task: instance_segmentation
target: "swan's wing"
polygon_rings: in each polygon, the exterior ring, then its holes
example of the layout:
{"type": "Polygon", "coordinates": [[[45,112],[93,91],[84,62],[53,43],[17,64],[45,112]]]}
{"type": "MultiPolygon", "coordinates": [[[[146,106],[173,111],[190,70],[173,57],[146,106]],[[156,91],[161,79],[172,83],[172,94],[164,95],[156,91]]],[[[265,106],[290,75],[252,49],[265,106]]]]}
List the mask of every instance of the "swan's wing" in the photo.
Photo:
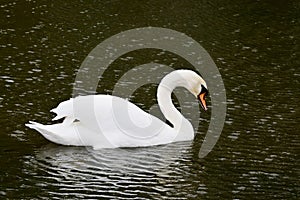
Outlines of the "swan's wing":
{"type": "Polygon", "coordinates": [[[61,102],[58,106],[50,111],[55,113],[56,117],[51,120],[57,120],[66,117],[75,118],[75,117],[83,119],[85,118],[89,118],[92,116],[101,116],[101,114],[105,115],[109,118],[108,113],[110,111],[113,116],[118,118],[121,113],[124,119],[125,115],[126,115],[134,120],[137,125],[144,126],[151,121],[150,115],[142,110],[138,107],[132,103],[126,100],[119,97],[108,95],[90,95],[86,96],[79,96],[75,98],[70,98],[69,100],[61,102]]]}
{"type": "MultiPolygon", "coordinates": [[[[98,123],[104,132],[103,133],[107,138],[113,142],[115,146],[122,146],[126,147],[135,146],[147,146],[155,144],[169,143],[175,135],[174,130],[167,125],[156,117],[151,115],[144,111],[134,104],[124,99],[117,97],[111,96],[110,102],[106,109],[107,115],[97,115],[98,123]]],[[[98,103],[96,107],[96,111],[98,114],[98,110],[104,110],[98,103]]]]}
{"type": "MultiPolygon", "coordinates": [[[[173,137],[169,134],[174,130],[157,118],[144,111],[134,104],[122,98],[108,95],[89,95],[91,96],[86,96],[75,98],[73,104],[73,116],[84,126],[104,136],[112,143],[116,146],[146,146],[155,143],[163,142],[164,138],[173,137]],[[152,139],[159,140],[154,142],[152,139]]],[[[84,135],[84,133],[79,133],[80,135],[84,135]]]]}
{"type": "Polygon", "coordinates": [[[74,125],[84,127],[84,129],[75,128],[75,130],[77,135],[83,140],[85,144],[89,144],[95,148],[102,148],[102,143],[94,141],[97,138],[105,138],[115,147],[146,146],[156,144],[168,143],[172,137],[173,130],[163,122],[157,118],[144,111],[134,104],[124,99],[118,97],[107,95],[90,95],[88,96],[80,96],[61,103],[60,103],[58,107],[52,110],[57,114],[56,119],[64,117],[66,118],[63,124],[68,124],[72,127],[74,125]],[[91,135],[86,129],[87,129],[96,134],[91,135]]]}
{"type": "Polygon", "coordinates": [[[69,116],[79,120],[83,123],[92,126],[108,125],[109,124],[113,127],[117,127],[121,128],[124,126],[132,125],[140,127],[145,127],[149,126],[152,122],[152,116],[141,109],[132,103],[126,100],[119,97],[107,95],[91,95],[87,96],[77,97],[59,106],[67,106],[64,108],[60,109],[60,115],[61,117],[67,113],[73,113],[68,115],[69,116]]]}

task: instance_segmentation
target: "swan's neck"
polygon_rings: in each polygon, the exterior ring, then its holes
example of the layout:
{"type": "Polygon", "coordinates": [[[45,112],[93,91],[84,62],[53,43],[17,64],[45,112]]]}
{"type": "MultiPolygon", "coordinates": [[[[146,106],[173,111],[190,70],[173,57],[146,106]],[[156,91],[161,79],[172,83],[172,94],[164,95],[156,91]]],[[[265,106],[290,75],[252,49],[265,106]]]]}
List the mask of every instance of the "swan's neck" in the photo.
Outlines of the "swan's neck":
{"type": "Polygon", "coordinates": [[[179,129],[180,127],[180,125],[183,119],[183,117],[180,112],[176,109],[172,102],[171,96],[172,90],[171,92],[168,88],[161,85],[158,87],[157,96],[158,104],[160,108],[161,111],[165,117],[174,127],[174,129],[179,129]]]}
{"type": "Polygon", "coordinates": [[[172,101],[171,96],[173,90],[177,87],[183,87],[187,88],[190,87],[186,84],[189,82],[185,79],[183,75],[174,71],[163,78],[161,82],[158,87],[157,93],[157,97],[159,108],[160,106],[161,111],[167,120],[173,125],[175,130],[179,132],[186,132],[190,134],[194,135],[193,130],[193,128],[190,122],[186,119],[183,116],[175,107],[172,101]]]}

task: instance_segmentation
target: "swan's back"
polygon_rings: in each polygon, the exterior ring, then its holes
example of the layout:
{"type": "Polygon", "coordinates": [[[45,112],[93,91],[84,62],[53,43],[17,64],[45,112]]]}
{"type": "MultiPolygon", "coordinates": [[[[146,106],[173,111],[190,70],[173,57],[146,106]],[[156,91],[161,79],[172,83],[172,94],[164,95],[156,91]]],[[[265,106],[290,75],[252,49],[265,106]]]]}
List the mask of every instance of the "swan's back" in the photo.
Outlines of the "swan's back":
{"type": "Polygon", "coordinates": [[[110,118],[113,117],[114,121],[124,125],[124,121],[130,122],[140,127],[145,127],[150,125],[152,121],[152,116],[142,110],[134,104],[126,100],[119,97],[107,95],[89,95],[87,96],[81,96],[74,98],[68,100],[60,103],[57,107],[51,110],[52,112],[56,113],[56,117],[52,120],[57,120],[63,118],[71,118],[75,121],[78,120],[84,123],[90,123],[90,121],[96,119],[101,122],[110,118]]]}
{"type": "MultiPolygon", "coordinates": [[[[155,144],[162,144],[171,142],[174,138],[176,136],[173,129],[157,118],[147,113],[127,100],[118,97],[107,95],[91,95],[87,96],[80,96],[60,103],[57,108],[50,110],[57,114],[54,120],[66,117],[62,125],[73,127],[76,140],[81,140],[83,145],[89,145],[98,148],[109,147],[108,143],[113,147],[147,146],[155,144]]],[[[57,134],[63,134],[58,132],[56,127],[57,134]]]]}

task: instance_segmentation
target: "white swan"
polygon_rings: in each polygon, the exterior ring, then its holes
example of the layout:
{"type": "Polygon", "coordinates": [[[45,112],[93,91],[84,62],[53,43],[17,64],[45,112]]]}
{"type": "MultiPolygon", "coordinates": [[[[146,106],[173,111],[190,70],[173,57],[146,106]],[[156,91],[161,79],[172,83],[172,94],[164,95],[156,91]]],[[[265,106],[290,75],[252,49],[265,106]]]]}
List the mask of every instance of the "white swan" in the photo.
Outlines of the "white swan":
{"type": "Polygon", "coordinates": [[[165,144],[177,141],[193,140],[194,136],[194,131],[190,122],[182,116],[172,103],[171,94],[175,87],[183,87],[189,90],[195,97],[199,99],[203,109],[207,110],[205,98],[208,92],[206,82],[196,73],[190,70],[175,70],[164,77],[160,83],[157,90],[157,96],[158,104],[164,116],[174,126],[170,126],[156,117],[145,112],[132,103],[119,97],[107,95],[97,95],[79,96],[63,102],[59,104],[57,108],[50,110],[58,115],[53,120],[65,118],[63,122],[51,125],[45,125],[34,122],[25,125],[28,127],[34,129],[41,133],[45,138],[55,143],[64,145],[85,146],[91,146],[95,149],[104,148],[131,147],[146,146],[165,144]]]}

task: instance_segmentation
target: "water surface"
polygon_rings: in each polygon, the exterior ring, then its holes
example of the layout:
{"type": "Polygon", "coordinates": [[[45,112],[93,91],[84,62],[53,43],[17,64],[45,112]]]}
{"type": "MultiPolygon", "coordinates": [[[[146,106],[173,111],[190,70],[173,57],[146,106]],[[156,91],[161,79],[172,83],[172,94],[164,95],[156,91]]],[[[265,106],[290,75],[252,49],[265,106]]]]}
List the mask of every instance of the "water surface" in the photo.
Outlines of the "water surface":
{"type": "MultiPolygon", "coordinates": [[[[191,1],[187,2],[159,1],[140,2],[104,1],[94,2],[74,1],[70,3],[63,1],[11,1],[0,2],[1,17],[0,60],[0,117],[1,135],[0,144],[1,150],[0,197],[6,199],[34,198],[45,199],[79,198],[102,199],[290,199],[299,199],[300,194],[299,133],[300,64],[299,53],[300,17],[299,13],[300,5],[298,1],[230,1],[191,1]],[[198,153],[209,124],[210,112],[201,114],[201,123],[194,141],[146,148],[117,149],[94,151],[88,148],[67,147],[51,144],[36,132],[25,127],[25,123],[30,120],[48,124],[53,115],[48,111],[60,102],[71,97],[75,78],[82,61],[95,46],[107,38],[122,31],[145,26],[165,27],[182,32],[199,42],[213,58],[219,69],[226,87],[227,101],[227,118],[221,137],[211,153],[203,159],[198,159],[198,153]]],[[[124,73],[135,66],[152,62],[160,63],[175,68],[193,68],[188,62],[174,54],[154,49],[146,49],[128,53],[117,60],[104,73],[96,92],[110,94],[115,84],[124,73]]],[[[138,89],[129,99],[147,111],[155,102],[156,85],[150,84],[138,89]]]]}

